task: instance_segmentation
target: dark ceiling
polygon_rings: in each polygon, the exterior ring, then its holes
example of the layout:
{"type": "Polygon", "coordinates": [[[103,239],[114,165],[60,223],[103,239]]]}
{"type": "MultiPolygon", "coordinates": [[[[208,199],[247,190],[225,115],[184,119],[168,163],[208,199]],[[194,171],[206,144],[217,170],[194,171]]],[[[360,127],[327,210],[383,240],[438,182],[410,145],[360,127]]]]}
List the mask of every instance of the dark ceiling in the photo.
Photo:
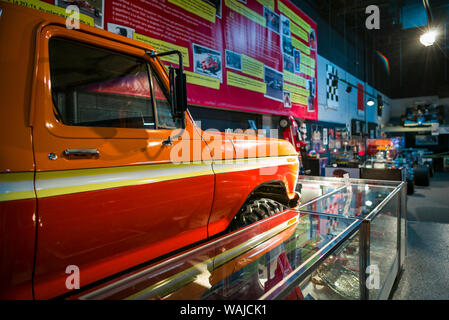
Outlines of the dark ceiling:
{"type": "Polygon", "coordinates": [[[449,52],[448,48],[449,38],[449,0],[428,0],[434,24],[441,31],[435,46],[425,48],[419,41],[419,37],[423,32],[423,27],[402,29],[401,8],[412,5],[424,10],[423,0],[396,0],[391,1],[381,0],[305,0],[319,15],[326,22],[352,45],[357,47],[357,43],[361,41],[365,44],[366,68],[372,68],[370,81],[372,85],[383,88],[390,97],[397,98],[416,96],[437,95],[444,97],[449,97],[449,73],[448,68],[449,52]],[[366,7],[374,4],[380,8],[380,30],[368,30],[365,26],[365,20],[368,16],[365,12],[366,7]],[[379,64],[375,63],[375,50],[379,51],[386,56],[390,64],[390,74],[386,79],[381,70],[373,70],[379,68],[379,64]]]}

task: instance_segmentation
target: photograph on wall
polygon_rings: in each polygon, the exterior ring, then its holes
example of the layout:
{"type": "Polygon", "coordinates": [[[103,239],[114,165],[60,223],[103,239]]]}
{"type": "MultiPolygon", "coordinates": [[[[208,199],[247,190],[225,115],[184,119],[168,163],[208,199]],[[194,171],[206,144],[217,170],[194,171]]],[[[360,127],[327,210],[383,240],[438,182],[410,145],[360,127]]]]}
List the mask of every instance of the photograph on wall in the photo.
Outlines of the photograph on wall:
{"type": "Polygon", "coordinates": [[[312,28],[309,34],[309,45],[310,49],[315,50],[316,50],[316,37],[315,32],[312,28]]]}
{"type": "Polygon", "coordinates": [[[290,28],[290,20],[286,17],[282,15],[280,15],[281,19],[282,31],[282,35],[288,37],[292,36],[291,35],[290,28]]]}
{"type": "Polygon", "coordinates": [[[135,29],[112,23],[107,23],[107,31],[112,32],[119,35],[133,39],[133,35],[135,31],[135,29]]]}
{"type": "Polygon", "coordinates": [[[271,30],[279,34],[280,32],[280,20],[279,15],[274,12],[268,8],[266,7],[264,7],[264,16],[266,20],[266,26],[271,30]]]}
{"type": "Polygon", "coordinates": [[[329,128],[328,131],[328,144],[330,149],[331,149],[335,148],[334,131],[334,129],[329,128]]]}
{"type": "Polygon", "coordinates": [[[286,36],[282,36],[282,52],[291,56],[293,56],[293,47],[291,42],[291,38],[286,36]]]}
{"type": "Polygon", "coordinates": [[[216,8],[216,16],[219,18],[221,18],[222,14],[222,0],[205,0],[206,2],[210,4],[214,7],[216,8]]]}
{"type": "Polygon", "coordinates": [[[283,69],[289,71],[289,72],[294,73],[294,66],[295,68],[294,62],[294,58],[291,56],[284,53],[283,56],[283,69]]]}
{"type": "Polygon", "coordinates": [[[284,91],[283,93],[283,97],[284,107],[286,108],[290,108],[292,107],[291,100],[290,92],[288,91],[284,91]]]}
{"type": "Polygon", "coordinates": [[[202,74],[216,78],[220,79],[220,82],[222,82],[222,61],[221,52],[195,44],[193,44],[193,49],[194,71],[197,73],[202,74]]]}
{"type": "Polygon", "coordinates": [[[321,126],[317,125],[312,125],[312,141],[315,142],[321,142],[321,126]]]}
{"type": "Polygon", "coordinates": [[[315,112],[315,101],[314,97],[310,96],[307,97],[308,107],[308,112],[315,112]]]}
{"type": "Polygon", "coordinates": [[[95,26],[99,28],[103,28],[104,24],[104,0],[85,0],[81,1],[69,0],[71,1],[63,0],[55,0],[55,5],[65,9],[66,7],[71,5],[75,5],[79,7],[80,13],[90,17],[94,19],[95,26]]]}
{"type": "Polygon", "coordinates": [[[321,152],[322,146],[321,147],[322,141],[322,133],[321,131],[322,127],[317,125],[312,125],[312,149],[313,149],[317,152],[321,152]]]}
{"type": "Polygon", "coordinates": [[[307,90],[308,90],[311,97],[314,98],[315,98],[316,94],[316,83],[315,78],[311,78],[313,79],[307,81],[307,90]]]}
{"type": "Polygon", "coordinates": [[[300,51],[296,49],[294,49],[294,61],[295,69],[294,67],[295,73],[300,73],[301,71],[300,65],[301,63],[301,58],[300,51]]]}
{"type": "Polygon", "coordinates": [[[229,50],[225,50],[226,60],[226,67],[230,69],[235,69],[233,70],[241,71],[242,69],[242,59],[241,54],[239,54],[229,50]]]}
{"type": "Polygon", "coordinates": [[[280,101],[283,101],[283,73],[277,71],[273,69],[266,66],[264,68],[264,81],[267,85],[265,97],[280,101]]]}
{"type": "Polygon", "coordinates": [[[355,123],[356,127],[355,129],[355,133],[353,134],[357,135],[361,135],[362,131],[361,133],[361,125],[360,121],[356,120],[355,123]]]}

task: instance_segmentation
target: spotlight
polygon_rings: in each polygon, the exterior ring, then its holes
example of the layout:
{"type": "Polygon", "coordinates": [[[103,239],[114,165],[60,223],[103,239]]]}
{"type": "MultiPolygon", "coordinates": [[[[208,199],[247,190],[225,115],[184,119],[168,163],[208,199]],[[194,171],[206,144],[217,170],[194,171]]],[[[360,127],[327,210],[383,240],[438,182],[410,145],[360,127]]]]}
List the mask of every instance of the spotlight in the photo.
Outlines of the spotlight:
{"type": "Polygon", "coordinates": [[[369,106],[372,106],[376,103],[371,99],[370,98],[367,102],[368,107],[369,106]]]}
{"type": "Polygon", "coordinates": [[[349,93],[352,91],[352,87],[350,86],[349,86],[346,88],[346,92],[349,93]]]}
{"type": "Polygon", "coordinates": [[[420,36],[420,41],[425,47],[433,45],[436,39],[437,33],[438,32],[434,29],[432,29],[428,31],[420,36]]]}

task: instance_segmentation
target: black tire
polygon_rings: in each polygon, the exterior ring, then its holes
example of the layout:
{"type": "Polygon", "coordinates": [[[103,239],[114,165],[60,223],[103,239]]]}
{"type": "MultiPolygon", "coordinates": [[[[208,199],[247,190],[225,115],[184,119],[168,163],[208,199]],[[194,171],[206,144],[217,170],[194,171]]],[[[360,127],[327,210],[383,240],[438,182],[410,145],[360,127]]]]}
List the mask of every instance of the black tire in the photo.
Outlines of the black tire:
{"type": "Polygon", "coordinates": [[[232,221],[229,227],[229,231],[231,232],[251,224],[285,210],[288,208],[286,206],[274,200],[266,198],[261,198],[257,199],[252,199],[247,202],[237,214],[232,221]]]}
{"type": "Polygon", "coordinates": [[[420,186],[429,186],[430,182],[430,178],[429,171],[428,167],[424,165],[417,165],[415,166],[414,167],[414,171],[415,185],[420,186]]]}

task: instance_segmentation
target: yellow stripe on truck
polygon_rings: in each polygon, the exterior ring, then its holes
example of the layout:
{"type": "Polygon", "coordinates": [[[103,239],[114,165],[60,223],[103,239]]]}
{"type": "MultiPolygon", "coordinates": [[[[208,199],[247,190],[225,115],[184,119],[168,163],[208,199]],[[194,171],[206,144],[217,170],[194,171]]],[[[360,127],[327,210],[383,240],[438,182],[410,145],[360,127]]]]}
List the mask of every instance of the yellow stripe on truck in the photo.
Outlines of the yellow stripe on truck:
{"type": "Polygon", "coordinates": [[[35,198],[34,187],[33,183],[34,179],[34,172],[21,172],[17,173],[6,173],[0,174],[0,202],[4,201],[8,201],[28,199],[35,198]]]}
{"type": "Polygon", "coordinates": [[[288,156],[275,157],[222,160],[182,163],[174,163],[132,166],[84,169],[57,171],[37,172],[34,187],[34,173],[12,173],[0,174],[0,201],[7,201],[34,198],[42,198],[61,195],[138,185],[209,175],[287,165],[297,161],[298,157],[288,156]]]}
{"type": "Polygon", "coordinates": [[[129,186],[133,186],[151,183],[160,182],[179,179],[202,176],[207,175],[213,174],[213,171],[200,171],[189,174],[176,174],[164,176],[152,177],[147,178],[126,180],[114,182],[109,182],[90,184],[76,185],[72,186],[52,188],[46,189],[38,189],[38,187],[36,191],[38,199],[40,198],[84,192],[101,190],[129,186]]]}

